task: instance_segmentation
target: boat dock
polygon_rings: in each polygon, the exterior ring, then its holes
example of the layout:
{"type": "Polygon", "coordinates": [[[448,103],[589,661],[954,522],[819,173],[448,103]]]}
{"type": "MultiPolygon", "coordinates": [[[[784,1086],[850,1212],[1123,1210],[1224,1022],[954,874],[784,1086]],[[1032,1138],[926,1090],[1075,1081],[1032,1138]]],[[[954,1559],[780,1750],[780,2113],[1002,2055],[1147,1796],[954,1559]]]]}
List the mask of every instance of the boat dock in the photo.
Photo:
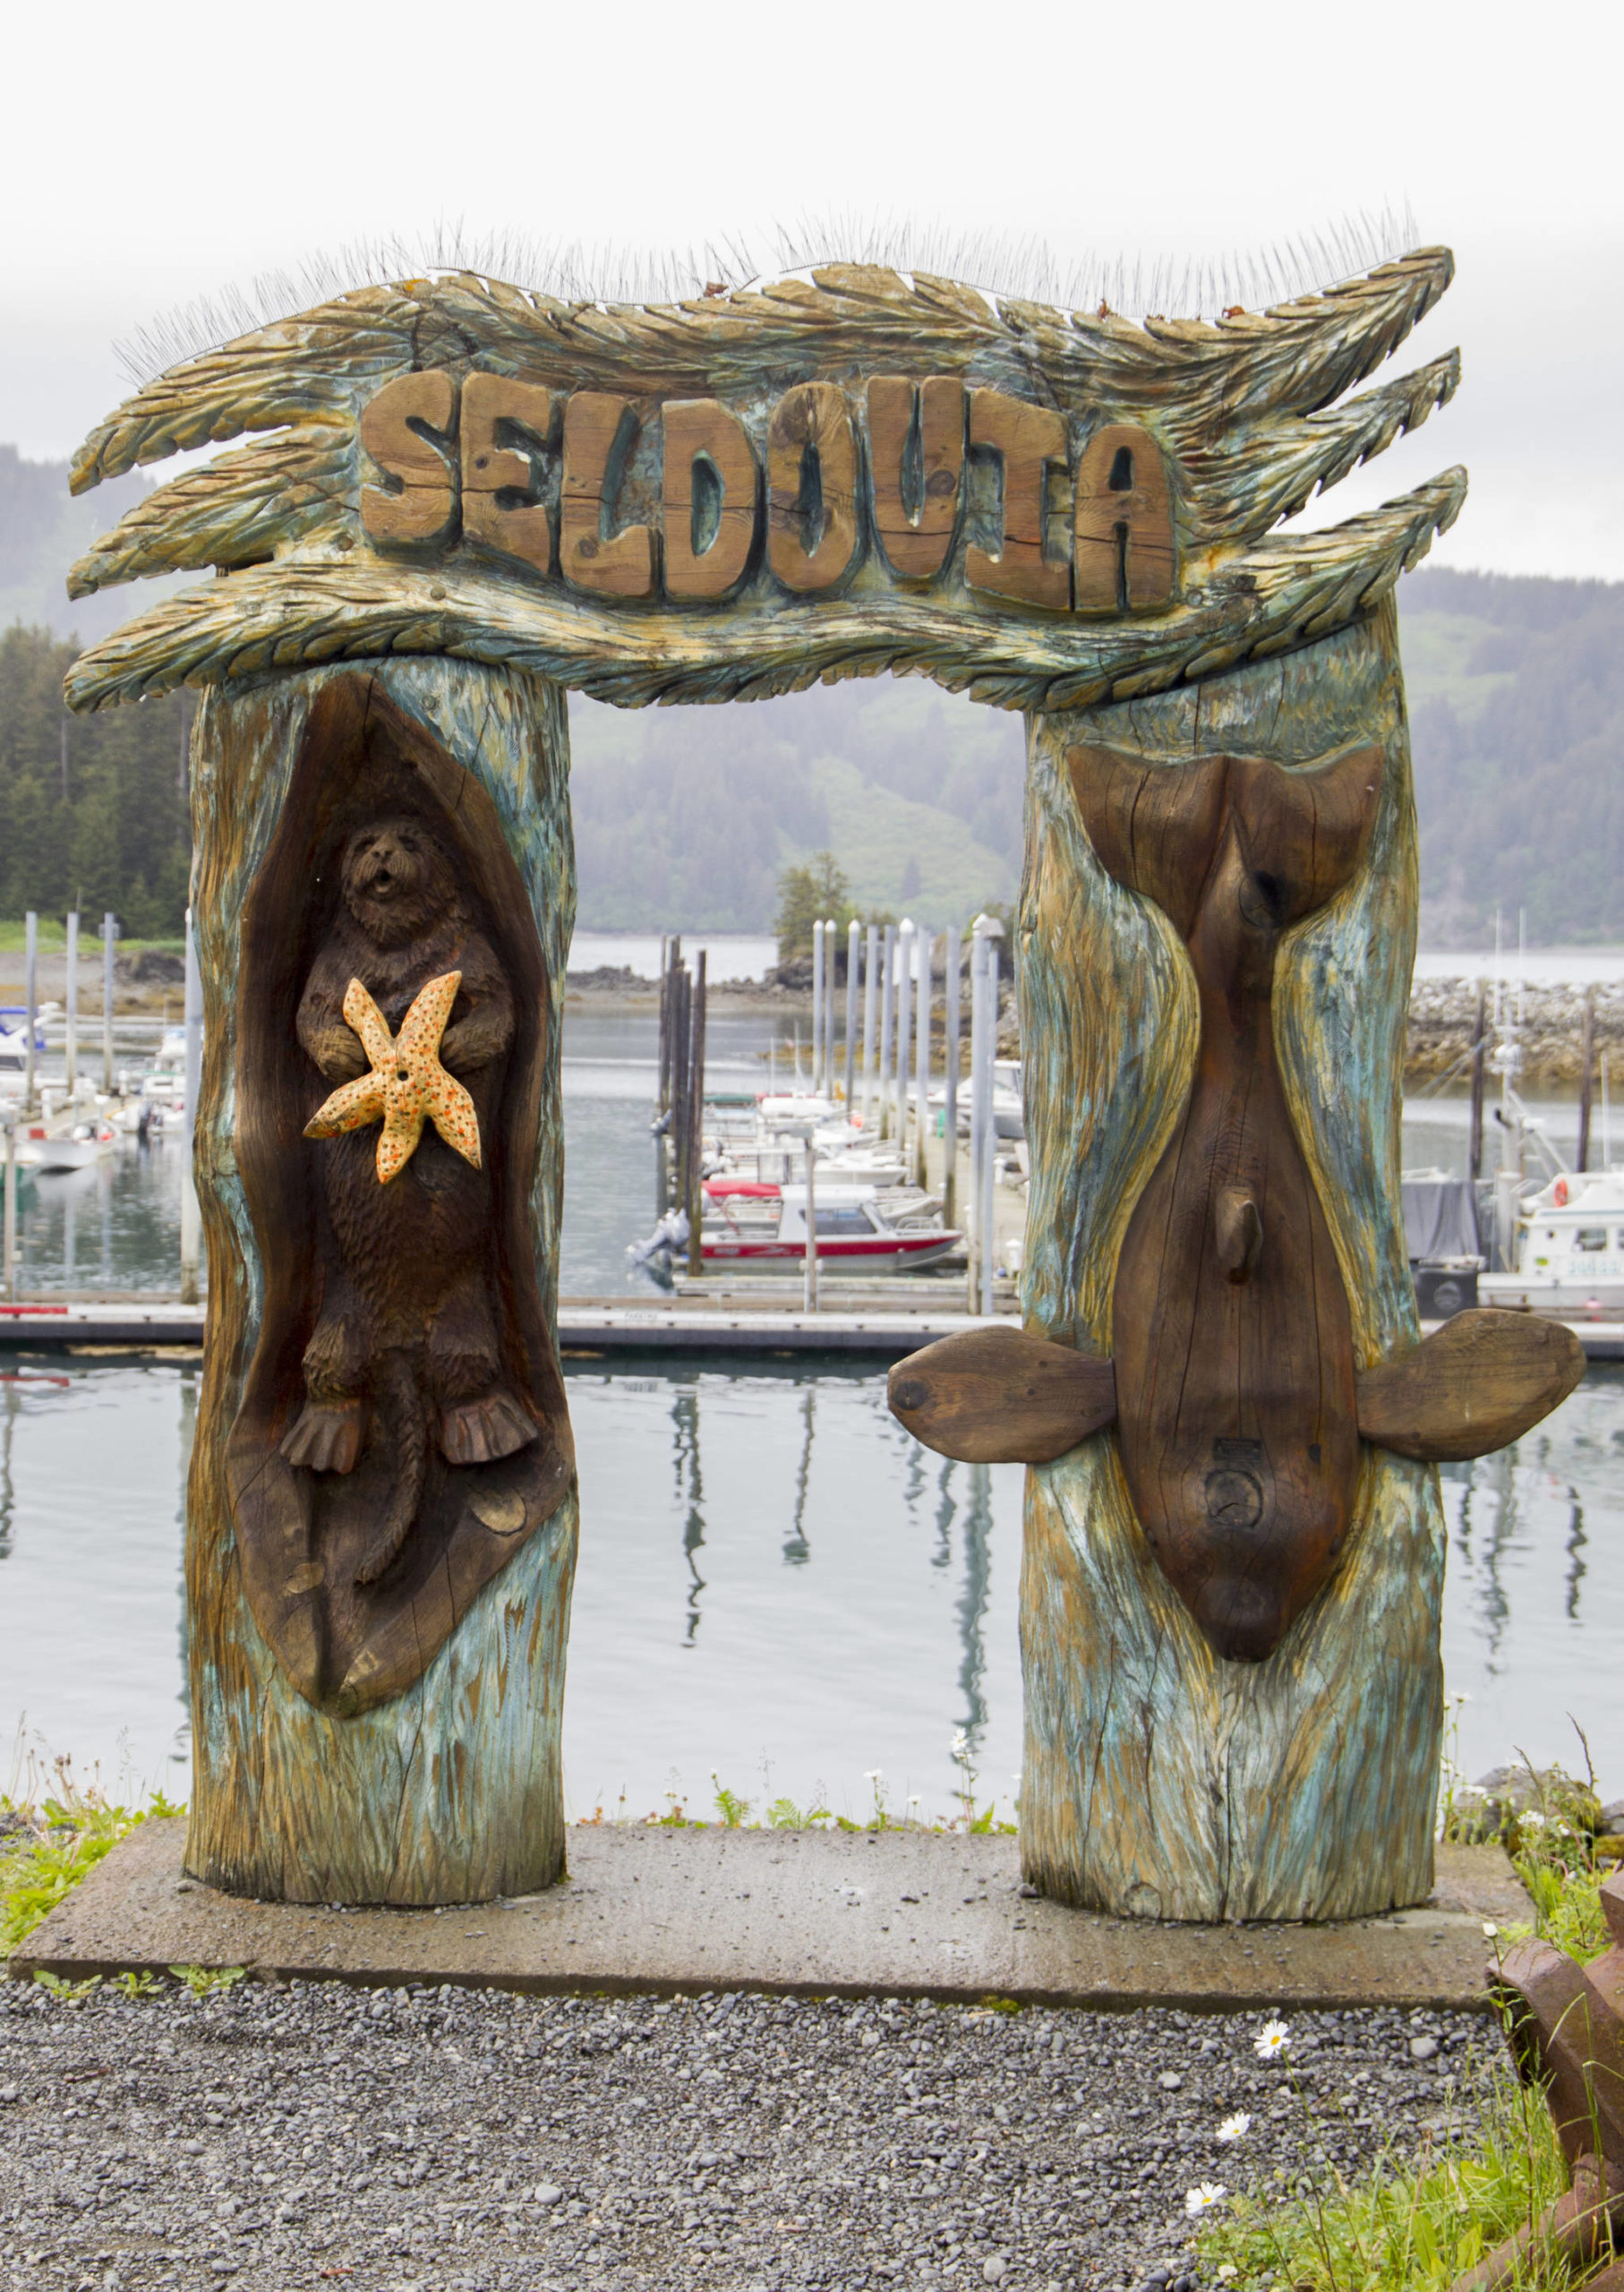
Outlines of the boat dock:
{"type": "MultiPolygon", "coordinates": [[[[942,1299],[898,1300],[859,1294],[813,1313],[791,1299],[742,1296],[735,1292],[655,1303],[592,1297],[563,1299],[560,1311],[559,1347],[565,1361],[639,1356],[755,1357],[764,1362],[802,1356],[845,1357],[881,1364],[893,1362],[937,1339],[988,1322],[966,1312],[956,1283],[942,1299]]],[[[77,1298],[0,1304],[0,1347],[91,1354],[105,1350],[157,1353],[202,1347],[204,1308],[165,1300],[77,1298]]],[[[1569,1322],[1591,1362],[1624,1360],[1624,1321],[1576,1320],[1569,1322]]],[[[1018,1317],[1012,1299],[1010,1310],[990,1319],[1011,1323],[1018,1317]]],[[[1423,1335],[1441,1324],[1425,1322],[1423,1335]]]]}
{"type": "MultiPolygon", "coordinates": [[[[815,1313],[786,1300],[724,1297],[654,1304],[601,1298],[568,1298],[560,1304],[559,1344],[565,1361],[637,1355],[756,1356],[770,1362],[799,1356],[850,1356],[889,1364],[936,1339],[983,1323],[964,1311],[962,1291],[957,1284],[940,1302],[855,1299],[815,1313]]],[[[77,1299],[0,1304],[0,1347],[91,1353],[106,1350],[156,1352],[202,1347],[205,1318],[201,1305],[158,1301],[77,1299]]]]}

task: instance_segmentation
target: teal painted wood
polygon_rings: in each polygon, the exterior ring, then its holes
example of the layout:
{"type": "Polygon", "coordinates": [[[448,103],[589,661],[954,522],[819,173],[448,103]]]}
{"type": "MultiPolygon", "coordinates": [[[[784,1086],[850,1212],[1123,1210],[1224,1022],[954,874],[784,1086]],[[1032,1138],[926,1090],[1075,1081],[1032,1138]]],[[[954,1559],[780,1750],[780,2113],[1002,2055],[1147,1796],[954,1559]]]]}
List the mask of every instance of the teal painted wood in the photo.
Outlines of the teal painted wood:
{"type": "MultiPolygon", "coordinates": [[[[1341,1573],[1261,1664],[1218,1659],[1158,1568],[1129,1505],[1114,1432],[1029,1474],[1021,1622],[1027,1716],[1021,1823],[1027,1876],[1059,1898],[1117,1912],[1180,1919],[1348,1917],[1425,1899],[1429,1890],[1443,1707],[1439,1630],[1445,1544],[1434,1469],[1367,1449],[1355,1528],[1341,1573]]],[[[1197,1046],[1196,997],[1187,959],[1160,911],[1107,878],[1089,845],[1062,758],[1081,739],[1165,762],[1230,750],[1303,764],[1358,741],[1380,740],[1388,759],[1380,808],[1364,866],[1341,895],[1291,933],[1279,954],[1275,1000],[1276,1044],[1296,1131],[1318,1184],[1349,1296],[1357,1360],[1367,1365],[1416,1333],[1397,1193],[1401,1062],[1416,902],[1414,802],[1393,605],[1289,656],[1135,704],[1030,719],[1028,854],[1020,925],[1032,1177],[1023,1296],[1028,1325],[1101,1354],[1111,1351],[1111,1289],[1124,1227],[1183,1107],[1197,1046]]]]}
{"type": "MultiPolygon", "coordinates": [[[[474,1598],[457,1629],[408,1691],[355,1718],[318,1710],[290,1684],[253,1622],[242,1587],[223,1459],[263,1313],[263,1271],[235,1152],[237,997],[244,899],[274,836],[311,706],[331,671],[260,680],[205,698],[193,735],[194,903],[204,988],[205,1056],[197,1126],[196,1172],[209,1261],[209,1341],[188,1500],[186,1560],[194,1770],[187,1868],[215,1885],[266,1898],[423,1903],[476,1899],[547,1886],[563,1869],[560,1736],[567,1634],[579,1516],[574,1492],[474,1598]]],[[[556,1267],[563,1178],[559,1039],[576,887],[568,799],[568,730],[562,693],[519,674],[444,659],[381,665],[377,674],[395,706],[429,729],[491,797],[530,896],[546,964],[550,1000],[536,1161],[529,1193],[532,1233],[549,1320],[556,1326],[556,1267]]]]}

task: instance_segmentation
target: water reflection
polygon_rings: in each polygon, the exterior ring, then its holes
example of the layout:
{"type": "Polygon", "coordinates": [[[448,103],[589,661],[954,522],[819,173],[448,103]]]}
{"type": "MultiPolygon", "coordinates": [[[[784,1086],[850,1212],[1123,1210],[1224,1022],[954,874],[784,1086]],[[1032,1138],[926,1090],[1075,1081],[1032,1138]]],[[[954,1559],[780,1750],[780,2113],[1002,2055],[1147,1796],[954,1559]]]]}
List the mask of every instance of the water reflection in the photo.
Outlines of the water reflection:
{"type": "MultiPolygon", "coordinates": [[[[919,1449],[886,1413],[883,1377],[843,1367],[620,1374],[578,1361],[568,1369],[582,1483],[582,1546],[566,1695],[566,1783],[574,1811],[657,1810],[669,1781],[690,1809],[708,1808],[714,1774],[732,1792],[867,1814],[874,1768],[893,1809],[917,1792],[928,1811],[948,1812],[963,1785],[951,1757],[954,1729],[1006,1813],[1021,1741],[1016,1618],[1021,1532],[1020,1469],[952,1465],[919,1449]]],[[[183,1793],[187,1754],[180,1522],[199,1381],[195,1364],[95,1364],[12,1356],[0,1381],[0,1730],[26,1719],[31,1737],[104,1770],[183,1793]]],[[[1525,1749],[1537,1758],[1577,1758],[1570,1711],[1603,1758],[1624,1732],[1624,1499],[1616,1466],[1624,1439],[1624,1374],[1599,1368],[1541,1431],[1510,1452],[1443,1472],[1449,1554],[1444,1648],[1450,1690],[1467,1692],[1458,1749],[1469,1774],[1525,1749]]]]}

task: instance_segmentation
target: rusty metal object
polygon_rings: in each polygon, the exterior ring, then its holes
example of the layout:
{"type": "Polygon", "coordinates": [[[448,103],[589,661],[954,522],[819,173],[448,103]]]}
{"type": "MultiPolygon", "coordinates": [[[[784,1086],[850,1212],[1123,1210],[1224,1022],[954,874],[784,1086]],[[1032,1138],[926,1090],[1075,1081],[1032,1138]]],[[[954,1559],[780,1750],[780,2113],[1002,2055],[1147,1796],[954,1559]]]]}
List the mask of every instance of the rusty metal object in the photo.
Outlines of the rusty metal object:
{"type": "MultiPolygon", "coordinates": [[[[1570,2188],[1536,2223],[1524,2227],[1476,2268],[1458,2278],[1451,2292],[1497,2292],[1514,2284],[1568,2281],[1568,2269],[1586,2270],[1624,2253],[1624,1872],[1616,1872],[1601,1889],[1612,1947],[1586,1968],[1545,1941],[1521,1942],[1488,1972],[1488,1987],[1507,2010],[1508,2040],[1518,2073],[1527,2083],[1543,2089],[1570,2176],[1570,2188]]],[[[1623,2256],[1589,2281],[1591,2292],[1624,2292],[1623,2256]]]]}

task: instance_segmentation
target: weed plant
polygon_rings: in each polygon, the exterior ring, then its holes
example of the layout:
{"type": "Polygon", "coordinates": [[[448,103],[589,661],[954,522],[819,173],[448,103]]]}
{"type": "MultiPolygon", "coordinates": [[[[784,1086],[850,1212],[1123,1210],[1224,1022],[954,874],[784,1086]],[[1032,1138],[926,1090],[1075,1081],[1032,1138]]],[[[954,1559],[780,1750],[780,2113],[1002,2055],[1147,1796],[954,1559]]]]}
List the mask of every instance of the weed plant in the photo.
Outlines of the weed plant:
{"type": "Polygon", "coordinates": [[[13,1951],[117,1842],[150,1816],[172,1816],[182,1811],[158,1794],[145,1809],[134,1809],[109,1801],[98,1786],[75,1783],[68,1760],[56,1762],[56,1788],[38,1800],[21,1803],[0,1794],[0,1958],[13,1951]]]}
{"type": "MultiPolygon", "coordinates": [[[[1448,2286],[1525,2224],[1534,2224],[1568,2186],[1567,2172],[1542,2095],[1522,2083],[1507,2060],[1493,2063],[1477,2093],[1473,2130],[1428,2135],[1413,2153],[1389,2142],[1367,2172],[1352,2181],[1338,2168],[1323,2138],[1307,2188],[1286,2189],[1262,2174],[1240,2195],[1205,2206],[1196,2245],[1206,2267],[1237,2292],[1428,2292],[1448,2286]]],[[[1583,1732],[1586,1777],[1582,1783],[1558,1766],[1536,1772],[1528,1763],[1497,1802],[1446,1759],[1440,1829],[1445,1839],[1503,1844],[1534,1904],[1533,1920],[1484,1929],[1487,1948],[1499,1954],[1508,1944],[1535,1935],[1585,1963],[1610,1946],[1599,1892],[1613,1861],[1609,1841],[1596,1835],[1602,1809],[1583,1732]]],[[[1579,2281],[1558,2255],[1536,2249],[1510,2283],[1547,2291],[1579,2281]]],[[[1299,2104],[1312,2116],[1318,2106],[1294,2079],[1299,2104]]]]}

